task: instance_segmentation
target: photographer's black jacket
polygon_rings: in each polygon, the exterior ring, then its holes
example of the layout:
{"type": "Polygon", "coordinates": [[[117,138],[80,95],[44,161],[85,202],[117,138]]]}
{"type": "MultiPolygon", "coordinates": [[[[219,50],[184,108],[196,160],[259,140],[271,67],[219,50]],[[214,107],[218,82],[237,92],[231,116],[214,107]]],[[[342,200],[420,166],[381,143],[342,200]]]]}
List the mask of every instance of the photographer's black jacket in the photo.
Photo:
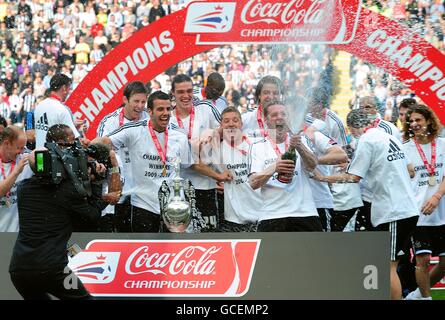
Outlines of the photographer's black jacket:
{"type": "Polygon", "coordinates": [[[10,272],[16,272],[34,270],[63,270],[68,263],[67,254],[67,245],[72,233],[72,218],[82,215],[93,220],[100,218],[102,209],[108,204],[100,200],[101,186],[93,186],[93,196],[86,198],[81,197],[76,191],[72,181],[64,180],[58,185],[51,185],[45,184],[38,178],[34,176],[18,185],[17,191],[19,218],[19,231],[18,238],[14,247],[10,265],[10,272]]]}

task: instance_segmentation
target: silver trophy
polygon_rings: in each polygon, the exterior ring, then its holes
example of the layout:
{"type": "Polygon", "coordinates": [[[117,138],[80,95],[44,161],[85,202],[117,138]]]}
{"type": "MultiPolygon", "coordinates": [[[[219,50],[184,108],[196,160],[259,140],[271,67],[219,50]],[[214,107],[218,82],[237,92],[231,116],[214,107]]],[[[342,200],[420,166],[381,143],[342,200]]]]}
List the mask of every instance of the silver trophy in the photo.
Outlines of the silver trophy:
{"type": "Polygon", "coordinates": [[[169,197],[166,205],[162,211],[163,221],[165,225],[170,232],[177,233],[185,232],[190,224],[191,218],[191,207],[190,203],[186,200],[185,193],[185,189],[184,180],[180,176],[180,159],[179,157],[175,159],[174,164],[175,175],[170,186],[169,185],[170,191],[169,197]]]}

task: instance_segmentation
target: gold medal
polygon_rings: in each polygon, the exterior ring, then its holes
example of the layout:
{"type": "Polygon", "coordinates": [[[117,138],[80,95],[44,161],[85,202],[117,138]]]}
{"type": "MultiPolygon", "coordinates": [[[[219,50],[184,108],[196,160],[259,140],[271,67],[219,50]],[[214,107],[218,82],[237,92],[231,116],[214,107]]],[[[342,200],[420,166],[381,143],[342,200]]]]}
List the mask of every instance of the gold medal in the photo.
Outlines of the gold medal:
{"type": "Polygon", "coordinates": [[[162,173],[162,177],[166,177],[167,175],[167,170],[165,165],[164,165],[162,173]]]}
{"type": "Polygon", "coordinates": [[[11,207],[11,203],[8,197],[5,202],[6,207],[9,208],[11,207]]]}
{"type": "Polygon", "coordinates": [[[435,186],[436,184],[436,178],[433,174],[433,176],[430,176],[428,182],[429,186],[435,186]]]}

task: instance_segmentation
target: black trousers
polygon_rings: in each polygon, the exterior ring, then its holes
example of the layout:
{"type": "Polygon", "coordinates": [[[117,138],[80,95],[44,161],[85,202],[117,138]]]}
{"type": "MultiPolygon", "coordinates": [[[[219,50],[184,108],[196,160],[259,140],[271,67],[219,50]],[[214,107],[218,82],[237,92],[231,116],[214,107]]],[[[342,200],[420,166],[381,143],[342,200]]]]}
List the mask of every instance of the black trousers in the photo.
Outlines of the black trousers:
{"type": "Polygon", "coordinates": [[[115,206],[114,225],[116,232],[131,232],[131,215],[132,209],[130,197],[128,196],[122,204],[116,204],[115,206]]]}
{"type": "Polygon", "coordinates": [[[97,230],[99,232],[105,232],[110,233],[115,232],[114,219],[114,214],[106,214],[99,219],[97,230]]]}
{"type": "Polygon", "coordinates": [[[216,189],[205,190],[201,190],[195,189],[196,201],[196,208],[201,214],[203,218],[206,223],[206,228],[201,230],[201,232],[213,232],[219,230],[219,220],[217,198],[217,194],[216,189]]]}
{"type": "Polygon", "coordinates": [[[74,216],[76,217],[72,217],[73,232],[96,232],[101,229],[99,229],[99,223],[100,219],[98,220],[92,220],[86,217],[82,216],[74,216]]]}
{"type": "Polygon", "coordinates": [[[115,214],[107,214],[103,216],[99,219],[98,227],[97,231],[102,232],[110,232],[108,233],[117,232],[131,232],[131,206],[130,197],[127,197],[122,204],[117,204],[114,206],[115,214]]]}
{"type": "Polygon", "coordinates": [[[50,271],[29,271],[11,272],[10,274],[12,282],[19,293],[26,300],[51,300],[51,295],[62,300],[89,300],[93,299],[80,280],[68,267],[64,270],[50,271]]]}
{"type": "Polygon", "coordinates": [[[160,215],[138,207],[133,206],[131,216],[131,232],[143,232],[158,233],[160,230],[160,215]]]}

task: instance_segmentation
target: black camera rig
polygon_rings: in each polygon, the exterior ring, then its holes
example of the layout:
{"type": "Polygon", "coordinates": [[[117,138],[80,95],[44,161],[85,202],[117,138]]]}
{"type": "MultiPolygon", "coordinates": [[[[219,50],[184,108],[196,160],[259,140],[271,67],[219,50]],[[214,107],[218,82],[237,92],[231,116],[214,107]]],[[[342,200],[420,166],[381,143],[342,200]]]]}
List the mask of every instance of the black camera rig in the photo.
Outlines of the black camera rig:
{"type": "Polygon", "coordinates": [[[91,187],[90,174],[94,175],[96,181],[106,179],[106,173],[100,175],[96,170],[96,165],[95,161],[88,161],[89,157],[93,158],[107,167],[111,167],[109,156],[109,150],[106,146],[98,144],[91,145],[87,148],[83,148],[80,142],[76,140],[73,144],[64,144],[65,148],[61,148],[57,143],[48,142],[44,143],[47,150],[41,150],[35,151],[35,156],[36,176],[41,178],[50,184],[58,184],[64,179],[71,179],[77,191],[83,196],[91,196],[91,187]],[[89,172],[88,168],[92,169],[89,172]]]}

